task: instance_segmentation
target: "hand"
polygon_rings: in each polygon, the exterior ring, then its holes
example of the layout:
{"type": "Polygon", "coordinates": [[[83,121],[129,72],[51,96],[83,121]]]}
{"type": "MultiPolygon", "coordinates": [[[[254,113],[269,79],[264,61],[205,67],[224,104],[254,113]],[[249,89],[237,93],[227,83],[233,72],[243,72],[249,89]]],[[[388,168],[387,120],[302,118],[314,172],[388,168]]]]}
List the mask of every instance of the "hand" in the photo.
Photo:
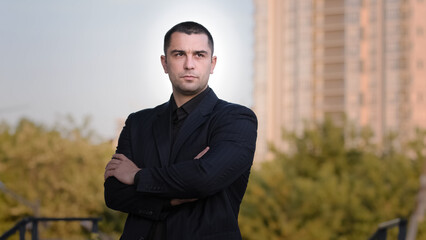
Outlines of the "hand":
{"type": "Polygon", "coordinates": [[[172,207],[173,206],[177,206],[185,203],[197,201],[199,199],[195,199],[196,198],[192,199],[172,199],[170,203],[172,207]]]}
{"type": "Polygon", "coordinates": [[[195,160],[196,159],[200,159],[206,152],[207,154],[207,152],[209,149],[208,145],[207,147],[198,154],[194,159],[195,160]]]}
{"type": "Polygon", "coordinates": [[[141,170],[141,169],[136,166],[134,162],[133,162],[124,155],[122,154],[114,154],[111,159],[106,166],[104,176],[104,180],[105,180],[109,177],[113,176],[115,177],[121,182],[128,185],[133,185],[134,183],[134,178],[137,172],[141,170]]]}

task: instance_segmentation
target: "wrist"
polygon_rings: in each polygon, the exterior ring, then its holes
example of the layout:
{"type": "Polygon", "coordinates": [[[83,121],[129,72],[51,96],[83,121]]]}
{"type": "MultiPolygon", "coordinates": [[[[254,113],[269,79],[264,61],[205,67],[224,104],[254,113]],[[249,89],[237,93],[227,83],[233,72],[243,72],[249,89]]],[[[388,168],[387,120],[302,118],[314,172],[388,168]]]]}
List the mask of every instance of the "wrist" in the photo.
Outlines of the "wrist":
{"type": "Polygon", "coordinates": [[[134,184],[137,185],[139,181],[141,172],[142,172],[142,169],[140,169],[135,173],[134,178],[134,184]]]}

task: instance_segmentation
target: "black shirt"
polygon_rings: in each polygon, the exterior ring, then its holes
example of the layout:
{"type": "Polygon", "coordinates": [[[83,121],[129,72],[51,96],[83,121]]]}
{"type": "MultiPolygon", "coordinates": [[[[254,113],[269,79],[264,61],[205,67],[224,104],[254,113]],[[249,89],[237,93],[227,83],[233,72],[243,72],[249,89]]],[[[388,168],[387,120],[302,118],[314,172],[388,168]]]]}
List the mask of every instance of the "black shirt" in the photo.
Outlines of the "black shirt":
{"type": "Polygon", "coordinates": [[[174,99],[174,97],[171,98],[171,121],[172,125],[171,142],[171,147],[172,147],[180,129],[188,115],[195,110],[195,109],[204,98],[211,89],[208,86],[205,90],[178,108],[174,99]]]}
{"type": "MultiPolygon", "coordinates": [[[[187,102],[178,108],[173,96],[172,96],[170,101],[171,103],[171,109],[170,107],[171,112],[170,117],[171,115],[171,148],[172,148],[177,137],[180,129],[185,121],[189,114],[195,110],[195,109],[200,103],[208,93],[211,90],[208,86],[205,90],[187,102]]],[[[166,225],[164,221],[161,221],[154,223],[150,231],[148,238],[150,240],[166,240],[166,225]]]]}

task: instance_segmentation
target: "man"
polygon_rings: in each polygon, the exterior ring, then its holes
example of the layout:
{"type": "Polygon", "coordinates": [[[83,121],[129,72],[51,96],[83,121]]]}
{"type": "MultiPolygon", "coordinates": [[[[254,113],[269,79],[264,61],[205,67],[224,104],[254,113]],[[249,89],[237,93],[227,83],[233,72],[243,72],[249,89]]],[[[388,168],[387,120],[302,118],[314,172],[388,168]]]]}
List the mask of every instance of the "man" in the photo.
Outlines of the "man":
{"type": "Polygon", "coordinates": [[[164,37],[164,54],[161,58],[161,63],[172,84],[172,95],[169,101],[152,109],[147,109],[130,114],[120,135],[116,152],[105,168],[105,200],[108,207],[128,214],[121,239],[241,239],[238,223],[239,207],[246,189],[254,154],[257,131],[257,120],[255,114],[248,108],[218,99],[213,90],[208,87],[209,76],[213,73],[217,59],[213,54],[214,46],[212,37],[208,30],[198,23],[190,22],[183,22],[170,29],[164,37]]]}

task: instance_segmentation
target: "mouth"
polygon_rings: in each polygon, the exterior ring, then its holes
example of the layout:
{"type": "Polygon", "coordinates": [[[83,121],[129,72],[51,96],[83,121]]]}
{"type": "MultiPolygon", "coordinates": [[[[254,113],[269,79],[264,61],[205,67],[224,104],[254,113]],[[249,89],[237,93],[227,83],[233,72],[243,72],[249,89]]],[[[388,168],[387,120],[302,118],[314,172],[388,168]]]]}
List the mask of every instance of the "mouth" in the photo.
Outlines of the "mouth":
{"type": "Polygon", "coordinates": [[[193,75],[183,75],[182,78],[186,80],[193,80],[197,78],[197,76],[193,75]]]}

